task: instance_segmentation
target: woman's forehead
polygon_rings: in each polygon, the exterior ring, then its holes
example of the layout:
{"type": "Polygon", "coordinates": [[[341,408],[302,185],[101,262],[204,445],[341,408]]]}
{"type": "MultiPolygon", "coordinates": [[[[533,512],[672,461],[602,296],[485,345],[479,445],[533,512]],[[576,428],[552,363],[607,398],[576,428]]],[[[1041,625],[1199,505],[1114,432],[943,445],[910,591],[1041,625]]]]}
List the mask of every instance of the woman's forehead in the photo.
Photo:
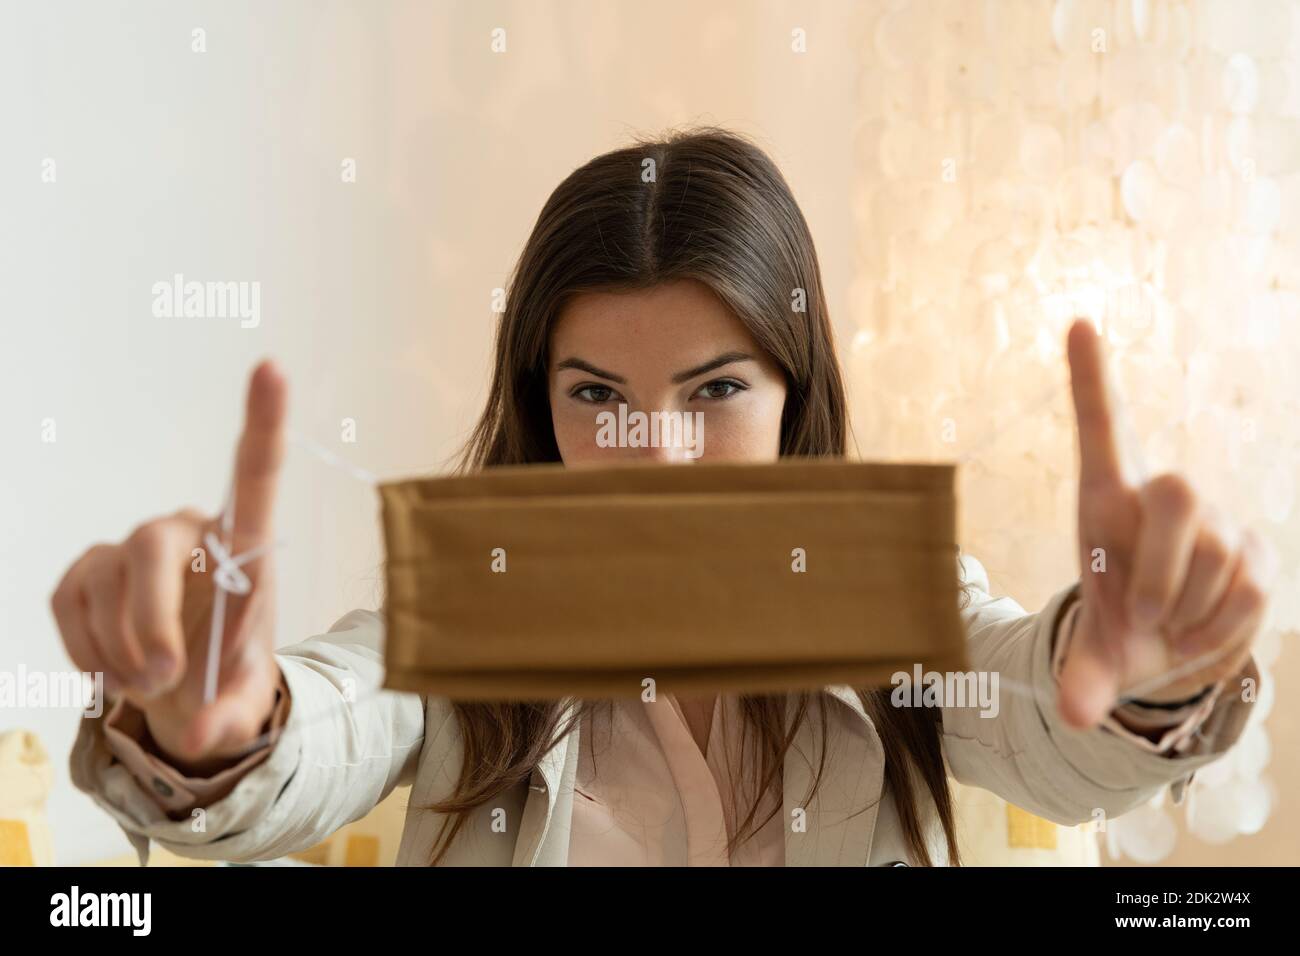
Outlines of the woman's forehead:
{"type": "MultiPolygon", "coordinates": [[[[634,291],[595,291],[580,293],[568,301],[550,332],[552,362],[563,360],[566,349],[600,350],[611,355],[653,357],[642,353],[677,356],[708,346],[730,345],[738,348],[753,347],[753,341],[744,325],[708,286],[696,280],[679,280],[634,291]]],[[[581,355],[587,361],[598,362],[593,355],[581,355]]]]}

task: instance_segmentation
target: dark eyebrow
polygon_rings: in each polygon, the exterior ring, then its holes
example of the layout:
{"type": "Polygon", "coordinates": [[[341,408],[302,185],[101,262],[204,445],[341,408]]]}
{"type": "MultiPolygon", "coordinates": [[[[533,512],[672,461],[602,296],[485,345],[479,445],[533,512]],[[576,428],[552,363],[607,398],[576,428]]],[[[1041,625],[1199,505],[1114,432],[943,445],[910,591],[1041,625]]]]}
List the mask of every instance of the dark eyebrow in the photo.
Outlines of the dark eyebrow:
{"type": "Polygon", "coordinates": [[[738,351],[733,351],[722,354],[711,360],[691,369],[675,374],[671,380],[674,384],[680,384],[718,368],[735,362],[748,361],[754,361],[754,357],[746,353],[738,351]]]}
{"type": "Polygon", "coordinates": [[[570,357],[559,362],[556,367],[557,371],[568,368],[585,371],[590,374],[622,384],[626,384],[626,379],[595,366],[581,359],[574,357],[570,357]]]}
{"type": "MultiPolygon", "coordinates": [[[[754,361],[753,355],[738,351],[724,353],[705,363],[672,376],[671,381],[675,384],[680,384],[718,368],[735,362],[754,361]]],[[[626,384],[626,378],[602,369],[576,357],[570,357],[559,362],[556,367],[557,371],[568,368],[581,370],[593,375],[621,384],[626,384]]]]}

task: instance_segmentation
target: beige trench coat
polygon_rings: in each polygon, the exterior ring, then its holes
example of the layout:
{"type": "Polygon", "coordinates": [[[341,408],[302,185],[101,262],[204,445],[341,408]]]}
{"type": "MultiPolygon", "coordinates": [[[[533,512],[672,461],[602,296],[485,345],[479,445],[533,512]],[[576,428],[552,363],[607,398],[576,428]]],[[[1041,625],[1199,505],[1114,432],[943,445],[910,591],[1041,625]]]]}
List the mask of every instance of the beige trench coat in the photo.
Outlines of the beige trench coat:
{"type": "MultiPolygon", "coordinates": [[[[451,793],[463,759],[461,738],[451,705],[443,699],[385,692],[368,696],[356,688],[378,687],[383,677],[383,617],[371,611],[352,611],[325,634],[276,652],[293,700],[288,723],[268,758],[249,772],[229,795],[207,807],[203,828],[170,819],[106,746],[102,718],[83,718],[71,757],[71,778],[119,823],[145,862],[151,840],[182,856],[243,862],[276,858],[313,846],[344,825],[365,815],[397,786],[413,784],[397,865],[426,865],[441,818],[420,808],[451,793]]],[[[943,708],[941,745],[950,775],[962,783],[983,788],[1039,816],[1067,826],[1123,814],[1171,783],[1176,802],[1196,769],[1220,757],[1240,736],[1250,707],[1233,688],[1222,693],[1188,753],[1173,757],[1150,752],[1102,727],[1082,733],[1066,726],[1055,708],[1056,684],[1049,667],[1055,629],[1078,592],[1077,584],[1055,594],[1038,614],[1027,614],[1012,598],[993,598],[983,565],[968,555],[959,558],[964,580],[975,588],[964,614],[972,670],[997,671],[1005,681],[997,717],[981,717],[977,708],[943,708]],[[1033,696],[1004,692],[1012,681],[1035,688],[1033,696]]],[[[787,866],[916,864],[906,848],[892,796],[884,786],[884,755],[876,729],[849,688],[832,687],[825,776],[815,797],[803,808],[820,742],[820,720],[806,720],[784,766],[787,866]]],[[[565,866],[581,728],[576,726],[541,762],[527,783],[478,808],[443,865],[565,866]]],[[[946,844],[936,824],[928,839],[933,860],[947,862],[946,844]]],[[[1252,660],[1242,675],[1259,678],[1252,660]]]]}

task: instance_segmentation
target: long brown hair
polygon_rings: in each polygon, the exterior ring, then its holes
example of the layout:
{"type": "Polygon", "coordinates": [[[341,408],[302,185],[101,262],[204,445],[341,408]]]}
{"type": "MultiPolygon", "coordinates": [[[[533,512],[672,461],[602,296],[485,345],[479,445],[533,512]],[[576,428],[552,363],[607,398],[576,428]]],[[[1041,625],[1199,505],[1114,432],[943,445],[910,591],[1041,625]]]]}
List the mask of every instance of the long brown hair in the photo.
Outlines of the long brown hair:
{"type": "MultiPolygon", "coordinates": [[[[460,471],[503,465],[560,461],[548,400],[548,336],[567,299],[582,291],[633,291],[676,279],[698,279],[713,290],[786,374],[788,396],[781,420],[781,456],[844,456],[847,432],[846,393],[836,356],[814,243],[803,216],[779,170],[758,146],[731,131],[703,126],[600,155],[571,173],[547,199],[508,284],[506,307],[496,335],[494,373],[487,405],[460,458],[460,471]],[[798,290],[803,290],[804,312],[791,309],[798,290]]],[[[584,701],[565,722],[566,702],[455,703],[465,759],[452,796],[426,809],[445,815],[431,859],[436,866],[475,808],[521,782],[592,704],[584,701]]],[[[950,863],[959,862],[953,810],[942,757],[938,709],[893,708],[888,689],[857,689],[884,748],[886,785],[892,789],[907,846],[916,859],[931,864],[916,776],[926,788],[946,838],[950,863]]],[[[764,796],[781,792],[783,761],[803,721],[818,713],[825,742],[827,693],[749,695],[741,698],[746,740],[753,732],[755,800],[732,835],[730,848],[755,835],[783,804],[756,820],[764,796]],[[793,721],[786,727],[787,705],[793,703],[793,721]]],[[[825,766],[824,745],[808,798],[817,792],[825,766]]]]}

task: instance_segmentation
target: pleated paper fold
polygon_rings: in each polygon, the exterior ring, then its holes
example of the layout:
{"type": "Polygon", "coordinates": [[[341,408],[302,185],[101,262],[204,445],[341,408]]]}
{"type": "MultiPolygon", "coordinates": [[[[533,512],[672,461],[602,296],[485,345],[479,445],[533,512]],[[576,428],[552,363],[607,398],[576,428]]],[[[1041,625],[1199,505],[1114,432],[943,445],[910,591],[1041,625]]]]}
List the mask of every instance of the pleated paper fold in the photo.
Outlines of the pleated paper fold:
{"type": "Polygon", "coordinates": [[[380,485],[386,546],[386,687],[465,700],[607,698],[640,696],[651,679],[657,689],[673,693],[776,692],[832,685],[886,686],[896,672],[965,670],[964,638],[958,606],[953,466],[795,459],[766,464],[637,465],[595,469],[544,465],[491,468],[473,475],[416,479],[380,485]]]}

